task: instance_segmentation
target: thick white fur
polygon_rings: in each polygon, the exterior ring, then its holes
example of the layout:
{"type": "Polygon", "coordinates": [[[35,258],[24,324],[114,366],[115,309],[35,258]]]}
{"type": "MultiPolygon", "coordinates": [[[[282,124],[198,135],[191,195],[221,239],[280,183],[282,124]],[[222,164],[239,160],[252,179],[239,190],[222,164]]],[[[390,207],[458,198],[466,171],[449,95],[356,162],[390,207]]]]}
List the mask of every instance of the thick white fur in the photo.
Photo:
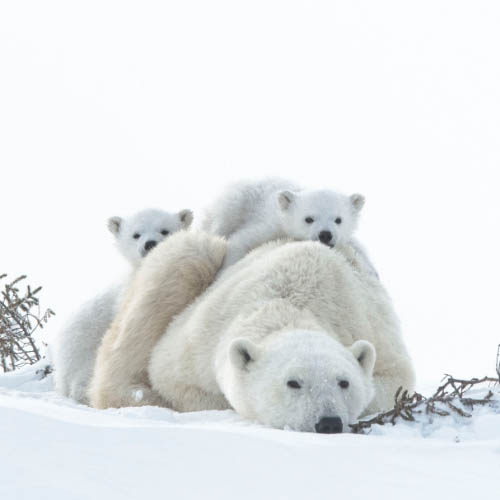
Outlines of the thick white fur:
{"type": "Polygon", "coordinates": [[[157,393],[151,389],[147,373],[147,367],[151,350],[158,339],[165,331],[171,319],[203,292],[213,280],[224,258],[226,242],[221,238],[203,235],[183,231],[174,235],[153,250],[132,278],[130,285],[126,291],[115,319],[105,335],[99,348],[93,376],[88,393],[91,406],[98,408],[133,406],[164,403],[157,393]]]}
{"type": "Polygon", "coordinates": [[[149,371],[152,386],[172,408],[183,411],[232,407],[242,415],[276,427],[288,426],[298,430],[314,430],[316,424],[323,416],[339,416],[345,428],[363,412],[372,412],[392,407],[396,390],[400,386],[414,390],[414,372],[400,334],[399,325],[390,300],[380,282],[349,246],[340,246],[333,250],[316,242],[281,242],[266,244],[250,254],[225,272],[203,295],[172,322],[153,351],[149,371]],[[375,396],[371,398],[370,348],[365,345],[360,358],[369,366],[362,367],[348,349],[359,349],[358,340],[364,340],[375,347],[377,355],[373,373],[375,396]],[[308,390],[299,404],[291,404],[287,378],[296,376],[302,378],[308,390]],[[334,381],[344,377],[350,379],[352,392],[342,401],[334,381]],[[238,357],[252,361],[238,363],[238,357]]]}
{"type": "MultiPolygon", "coordinates": [[[[267,179],[260,181],[241,182],[230,185],[206,211],[200,228],[228,239],[228,251],[223,265],[224,269],[233,264],[253,249],[269,241],[287,237],[297,240],[306,240],[319,241],[321,233],[330,233],[331,240],[323,242],[331,247],[351,241],[357,227],[360,212],[364,204],[364,196],[357,194],[348,196],[329,190],[304,190],[292,182],[282,179],[267,179]]],[[[376,273],[361,246],[355,242],[357,250],[376,273]]]]}
{"type": "Polygon", "coordinates": [[[123,286],[120,282],[82,305],[71,317],[57,334],[51,347],[52,358],[54,370],[55,389],[59,394],[84,404],[88,403],[86,393],[93,370],[97,349],[104,333],[112,322],[123,286]]]}
{"type": "MultiPolygon", "coordinates": [[[[58,333],[51,347],[52,356],[55,370],[55,385],[58,393],[82,403],[88,403],[87,394],[88,387],[93,370],[98,347],[104,334],[109,327],[115,315],[122,292],[129,278],[128,276],[125,280],[112,286],[81,306],[58,333]]],[[[150,248],[171,234],[189,226],[192,220],[192,211],[184,210],[178,213],[171,213],[161,210],[147,209],[125,218],[113,217],[108,220],[108,227],[114,236],[118,250],[126,257],[133,270],[137,267],[150,248]],[[138,238],[133,237],[138,234],[138,238]]]]}
{"type": "MultiPolygon", "coordinates": [[[[243,415],[276,427],[289,426],[298,430],[312,430],[321,417],[335,415],[341,418],[345,429],[361,412],[368,413],[392,407],[396,390],[400,385],[411,391],[414,387],[413,367],[402,340],[398,323],[390,299],[380,282],[349,245],[339,247],[333,250],[316,242],[288,242],[278,241],[260,247],[229,269],[191,305],[172,321],[153,350],[149,367],[149,378],[153,388],[169,406],[180,411],[233,408],[243,415]],[[286,383],[289,377],[299,377],[308,391],[302,391],[302,402],[292,404],[286,383]],[[344,377],[350,378],[352,392],[340,393],[335,384],[344,377]],[[372,370],[375,396],[371,398],[372,370]],[[376,361],[373,367],[374,355],[371,345],[376,349],[376,361]]],[[[156,306],[123,308],[124,319],[120,323],[123,339],[130,346],[120,345],[121,355],[128,359],[138,357],[144,362],[152,345],[149,341],[146,355],[135,340],[152,330],[143,326],[159,318],[159,324],[166,325],[170,300],[177,300],[176,312],[182,310],[178,296],[195,297],[191,285],[163,270],[195,265],[205,260],[210,267],[214,259],[207,250],[220,244],[219,240],[202,233],[180,234],[173,252],[156,267],[149,259],[140,270],[131,289],[137,301],[158,299],[156,306]]],[[[154,328],[154,339],[162,335],[154,328]]]]}

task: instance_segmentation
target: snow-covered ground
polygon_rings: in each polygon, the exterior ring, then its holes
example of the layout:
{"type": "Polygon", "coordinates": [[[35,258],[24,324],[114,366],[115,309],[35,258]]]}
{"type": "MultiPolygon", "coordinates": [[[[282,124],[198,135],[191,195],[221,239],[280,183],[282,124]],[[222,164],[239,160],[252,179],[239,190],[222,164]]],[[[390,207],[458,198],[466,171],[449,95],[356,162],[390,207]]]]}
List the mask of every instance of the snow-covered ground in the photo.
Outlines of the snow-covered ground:
{"type": "MultiPolygon", "coordinates": [[[[100,411],[73,403],[56,395],[52,390],[51,376],[38,380],[33,366],[21,372],[0,376],[0,496],[3,500],[143,499],[158,498],[181,499],[269,499],[278,500],[383,498],[388,499],[443,499],[496,498],[500,473],[500,407],[477,408],[472,419],[439,416],[433,423],[403,423],[375,428],[370,435],[323,435],[270,429],[241,419],[232,411],[181,414],[165,409],[150,407],[100,411]]],[[[500,404],[500,391],[495,388],[495,405],[500,404]]]]}

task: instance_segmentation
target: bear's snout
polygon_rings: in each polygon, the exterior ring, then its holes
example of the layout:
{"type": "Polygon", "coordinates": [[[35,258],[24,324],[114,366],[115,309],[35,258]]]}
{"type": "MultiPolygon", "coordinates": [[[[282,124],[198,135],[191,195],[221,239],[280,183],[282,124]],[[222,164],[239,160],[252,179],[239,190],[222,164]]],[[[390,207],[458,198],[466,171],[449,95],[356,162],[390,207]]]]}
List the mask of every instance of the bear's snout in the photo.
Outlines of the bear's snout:
{"type": "Polygon", "coordinates": [[[144,246],[146,252],[150,251],[153,248],[157,245],[157,242],[153,240],[150,240],[146,242],[144,246]]]}
{"type": "Polygon", "coordinates": [[[315,429],[317,433],[324,433],[328,434],[335,433],[341,433],[343,429],[342,421],[340,417],[324,417],[315,425],[315,429]]]}
{"type": "Polygon", "coordinates": [[[331,232],[326,230],[324,230],[319,233],[318,237],[321,242],[328,245],[331,245],[331,241],[333,236],[331,232]]]}

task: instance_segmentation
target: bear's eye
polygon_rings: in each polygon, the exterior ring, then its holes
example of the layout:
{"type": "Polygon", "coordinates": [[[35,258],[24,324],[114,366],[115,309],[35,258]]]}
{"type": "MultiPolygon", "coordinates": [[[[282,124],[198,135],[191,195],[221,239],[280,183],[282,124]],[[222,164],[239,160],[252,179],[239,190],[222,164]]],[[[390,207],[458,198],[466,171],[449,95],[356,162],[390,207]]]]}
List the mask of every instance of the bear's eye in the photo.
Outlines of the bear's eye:
{"type": "Polygon", "coordinates": [[[295,380],[290,380],[287,382],[287,386],[294,389],[300,389],[301,387],[301,385],[295,380]]]}
{"type": "Polygon", "coordinates": [[[140,234],[139,233],[135,233],[133,236],[134,239],[136,239],[140,238],[140,234]]]}
{"type": "Polygon", "coordinates": [[[306,223],[310,224],[314,222],[314,219],[311,217],[306,217],[305,220],[306,223]]]}
{"type": "Polygon", "coordinates": [[[341,380],[338,385],[343,389],[347,389],[349,386],[349,381],[345,380],[341,380]]]}
{"type": "Polygon", "coordinates": [[[169,234],[169,231],[165,229],[164,228],[161,232],[161,234],[165,236],[169,234]]]}
{"type": "Polygon", "coordinates": [[[341,224],[342,223],[342,219],[341,217],[337,217],[335,220],[336,225],[337,224],[341,224]]]}

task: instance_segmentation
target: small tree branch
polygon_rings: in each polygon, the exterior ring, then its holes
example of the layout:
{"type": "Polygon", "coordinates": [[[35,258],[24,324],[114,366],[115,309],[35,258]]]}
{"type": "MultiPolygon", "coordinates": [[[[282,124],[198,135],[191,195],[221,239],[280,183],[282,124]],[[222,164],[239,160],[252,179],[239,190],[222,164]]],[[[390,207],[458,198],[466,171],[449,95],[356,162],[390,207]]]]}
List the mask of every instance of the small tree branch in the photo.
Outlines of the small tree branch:
{"type": "Polygon", "coordinates": [[[351,426],[353,433],[365,433],[374,425],[384,425],[388,423],[395,425],[399,419],[407,421],[416,421],[415,416],[424,412],[428,415],[446,416],[455,413],[468,419],[473,415],[458,406],[463,405],[473,410],[475,405],[482,405],[493,404],[492,398],[494,394],[491,389],[485,397],[476,399],[463,397],[465,393],[472,388],[484,384],[499,384],[499,379],[490,377],[476,378],[468,380],[454,378],[450,375],[446,375],[444,384],[438,387],[433,395],[427,398],[418,393],[410,395],[400,387],[396,393],[394,408],[388,411],[380,413],[368,420],[361,421],[351,426]]]}

